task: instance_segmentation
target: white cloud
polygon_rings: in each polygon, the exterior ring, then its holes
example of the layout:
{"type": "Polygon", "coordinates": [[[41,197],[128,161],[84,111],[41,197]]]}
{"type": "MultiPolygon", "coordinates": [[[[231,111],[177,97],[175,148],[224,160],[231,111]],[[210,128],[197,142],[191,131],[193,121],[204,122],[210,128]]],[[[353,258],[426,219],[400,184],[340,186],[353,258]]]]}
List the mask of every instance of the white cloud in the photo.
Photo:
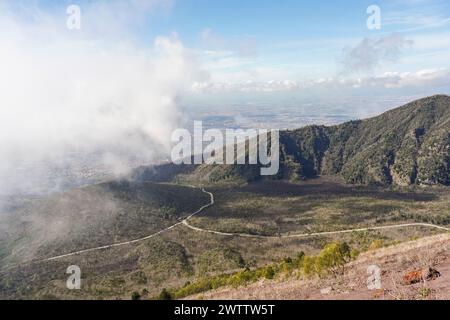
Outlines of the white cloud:
{"type": "MultiPolygon", "coordinates": [[[[68,153],[95,154],[111,169],[122,169],[130,156],[145,161],[157,160],[169,147],[171,131],[182,121],[177,106],[177,99],[190,87],[191,83],[202,78],[202,73],[195,62],[191,52],[185,48],[175,34],[170,37],[159,37],[147,48],[135,45],[128,37],[118,38],[112,42],[105,42],[101,34],[82,29],[79,34],[55,27],[62,19],[51,17],[24,22],[13,12],[3,10],[0,14],[0,71],[0,145],[0,192],[6,192],[15,187],[20,189],[22,182],[16,168],[24,163],[45,161],[59,165],[70,159],[68,153]],[[5,180],[6,174],[11,179],[5,180]]],[[[150,9],[148,1],[131,1],[150,9]]],[[[33,170],[23,176],[32,181],[33,170]]],[[[89,11],[88,15],[95,15],[95,11],[89,11]]],[[[103,7],[96,7],[90,10],[99,10],[103,7]]]]}
{"type": "Polygon", "coordinates": [[[394,34],[376,39],[364,38],[359,44],[354,47],[344,49],[343,57],[341,59],[342,73],[346,74],[363,73],[372,72],[387,62],[396,62],[399,58],[405,48],[411,47],[414,43],[410,40],[406,39],[400,34],[394,34]]]}
{"type": "Polygon", "coordinates": [[[450,86],[450,69],[427,69],[425,70],[421,70],[414,72],[410,72],[398,73],[394,72],[390,73],[385,73],[384,75],[374,78],[367,80],[368,84],[372,85],[376,85],[379,83],[386,88],[422,87],[435,87],[450,86]]]}
{"type": "Polygon", "coordinates": [[[296,91],[315,89],[323,90],[323,92],[330,89],[348,90],[358,88],[382,88],[386,89],[403,88],[410,88],[441,87],[450,86],[450,69],[444,68],[440,69],[426,69],[413,72],[387,72],[377,75],[372,76],[347,78],[337,77],[320,78],[301,81],[284,80],[276,81],[254,81],[232,82],[197,82],[192,85],[191,90],[196,93],[249,92],[269,92],[296,91]]]}

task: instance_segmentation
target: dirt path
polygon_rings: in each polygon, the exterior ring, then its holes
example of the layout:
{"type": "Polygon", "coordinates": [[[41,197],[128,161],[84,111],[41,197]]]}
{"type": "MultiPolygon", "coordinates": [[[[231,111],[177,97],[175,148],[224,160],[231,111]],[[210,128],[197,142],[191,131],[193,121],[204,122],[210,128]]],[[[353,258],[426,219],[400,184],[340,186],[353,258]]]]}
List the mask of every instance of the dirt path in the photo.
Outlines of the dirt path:
{"type": "Polygon", "coordinates": [[[89,252],[101,250],[128,245],[150,239],[156,236],[172,229],[181,224],[184,224],[186,221],[214,204],[214,198],[213,194],[209,192],[202,188],[202,192],[210,195],[210,203],[203,206],[193,213],[191,214],[183,220],[168,227],[152,234],[144,237],[128,241],[92,248],[77,251],[53,257],[40,260],[41,262],[46,261],[51,261],[63,258],[81,254],[89,252]]]}
{"type": "Polygon", "coordinates": [[[434,228],[446,231],[450,231],[450,228],[448,228],[436,225],[424,223],[413,223],[392,225],[373,227],[361,228],[349,229],[345,230],[333,231],[311,233],[307,233],[288,235],[271,236],[257,235],[242,233],[228,233],[206,229],[201,228],[193,226],[185,219],[182,223],[193,230],[226,236],[235,236],[253,238],[277,239],[280,238],[295,238],[308,237],[330,235],[349,233],[363,231],[390,229],[408,227],[421,226],[425,227],[434,228]]]}
{"type": "Polygon", "coordinates": [[[81,254],[89,252],[108,249],[128,245],[147,240],[172,229],[179,225],[183,225],[195,231],[225,236],[234,236],[250,238],[272,239],[287,238],[297,238],[319,236],[341,234],[362,231],[378,230],[398,228],[421,226],[438,229],[446,231],[450,231],[450,228],[448,228],[436,225],[424,223],[412,223],[362,228],[358,228],[343,230],[311,233],[307,233],[288,235],[271,236],[257,235],[242,233],[228,233],[195,227],[187,221],[207,208],[214,205],[214,195],[202,188],[202,192],[210,195],[210,202],[191,214],[181,221],[148,236],[133,240],[87,249],[77,251],[57,256],[44,259],[39,261],[51,261],[63,258],[81,254]]]}

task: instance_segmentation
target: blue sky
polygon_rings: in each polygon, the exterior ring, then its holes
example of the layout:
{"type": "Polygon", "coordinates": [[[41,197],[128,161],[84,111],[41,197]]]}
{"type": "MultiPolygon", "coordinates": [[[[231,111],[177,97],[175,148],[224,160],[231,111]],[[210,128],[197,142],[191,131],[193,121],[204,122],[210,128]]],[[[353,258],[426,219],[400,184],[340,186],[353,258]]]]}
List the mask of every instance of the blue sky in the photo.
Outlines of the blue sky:
{"type": "Polygon", "coordinates": [[[149,0],[98,1],[88,0],[54,1],[11,1],[17,12],[32,5],[39,10],[60,18],[62,26],[65,18],[62,14],[68,4],[78,4],[82,10],[84,27],[81,31],[109,41],[117,41],[124,38],[131,39],[143,47],[152,47],[155,37],[175,35],[189,51],[208,76],[204,79],[193,84],[194,97],[201,97],[209,101],[219,97],[236,97],[237,101],[246,101],[246,96],[252,98],[259,94],[281,92],[287,95],[330,94],[337,93],[386,95],[424,95],[434,93],[448,93],[450,84],[450,4],[445,0],[376,0],[307,1],[293,0],[276,1],[270,0],[149,0]],[[369,30],[365,24],[369,16],[366,11],[370,5],[377,5],[381,10],[381,30],[369,30]],[[96,27],[106,20],[107,29],[91,28],[95,19],[96,27]],[[122,38],[111,36],[108,32],[121,34],[122,38]],[[95,11],[98,15],[88,14],[95,11]]]}
{"type": "Polygon", "coordinates": [[[414,0],[410,1],[338,1],[273,1],[269,0],[257,1],[228,1],[186,0],[173,3],[170,12],[164,11],[149,17],[148,24],[140,31],[145,40],[161,34],[175,31],[186,46],[207,54],[200,55],[217,80],[230,82],[284,80],[298,81],[326,77],[335,77],[341,67],[338,62],[342,59],[343,49],[357,46],[364,38],[377,39],[397,34],[405,40],[409,40],[411,45],[399,48],[400,53],[393,59],[381,59],[380,65],[370,74],[388,72],[416,72],[422,69],[450,67],[449,51],[450,47],[450,5],[445,1],[414,0]],[[368,5],[377,4],[381,8],[382,30],[369,30],[366,26],[368,5]]]}

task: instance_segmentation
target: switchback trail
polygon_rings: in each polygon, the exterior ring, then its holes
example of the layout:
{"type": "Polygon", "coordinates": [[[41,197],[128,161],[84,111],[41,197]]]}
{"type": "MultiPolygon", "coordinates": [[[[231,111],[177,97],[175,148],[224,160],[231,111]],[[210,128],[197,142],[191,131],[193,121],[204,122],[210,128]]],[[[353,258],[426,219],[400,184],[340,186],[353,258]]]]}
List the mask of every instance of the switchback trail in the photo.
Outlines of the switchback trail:
{"type": "MultiPolygon", "coordinates": [[[[202,192],[210,195],[210,203],[203,206],[188,216],[183,220],[172,225],[166,228],[147,236],[140,238],[128,241],[92,248],[77,251],[40,260],[41,261],[50,261],[72,256],[94,251],[103,250],[111,248],[123,246],[132,244],[146,240],[150,239],[160,234],[170,230],[183,223],[197,214],[201,212],[205,209],[213,205],[214,203],[214,198],[213,194],[209,192],[202,188],[202,192]]],[[[194,188],[196,187],[190,186],[194,188]]]]}
{"type": "Polygon", "coordinates": [[[362,231],[378,230],[399,228],[419,226],[438,229],[446,231],[450,231],[450,228],[448,228],[432,224],[422,223],[412,223],[392,225],[372,227],[348,229],[346,230],[332,231],[286,235],[270,236],[249,234],[245,233],[229,233],[206,229],[200,228],[192,225],[187,221],[207,208],[214,205],[214,195],[202,188],[202,191],[210,196],[210,203],[203,206],[182,220],[166,228],[147,236],[133,240],[92,248],[77,251],[44,259],[33,262],[40,262],[51,261],[90,252],[108,249],[132,244],[153,238],[154,237],[172,229],[179,225],[183,225],[191,229],[196,231],[225,236],[233,236],[250,238],[269,239],[292,238],[297,238],[319,236],[341,234],[362,231]]]}

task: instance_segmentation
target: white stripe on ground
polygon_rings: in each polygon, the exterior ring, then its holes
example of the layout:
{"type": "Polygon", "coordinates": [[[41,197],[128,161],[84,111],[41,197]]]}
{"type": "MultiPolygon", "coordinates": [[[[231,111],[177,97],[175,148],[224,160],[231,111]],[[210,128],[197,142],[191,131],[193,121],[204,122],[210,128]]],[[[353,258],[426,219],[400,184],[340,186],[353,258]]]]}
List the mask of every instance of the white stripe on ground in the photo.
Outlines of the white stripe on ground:
{"type": "MultiPolygon", "coordinates": [[[[103,246],[87,249],[77,251],[66,254],[60,255],[53,257],[47,258],[40,261],[51,261],[63,258],[81,254],[89,252],[108,249],[132,244],[150,239],[162,233],[170,230],[183,223],[197,214],[201,212],[205,209],[213,205],[214,203],[214,197],[212,193],[208,192],[202,188],[202,192],[206,193],[210,195],[210,203],[203,206],[193,213],[191,214],[182,221],[174,224],[166,228],[147,236],[137,239],[103,246]]],[[[194,186],[189,186],[192,187],[194,186]]]]}
{"type": "Polygon", "coordinates": [[[393,225],[373,227],[351,229],[335,231],[318,232],[312,233],[307,233],[287,235],[270,236],[262,235],[258,235],[242,233],[229,233],[205,229],[193,226],[185,220],[181,222],[186,226],[192,229],[197,231],[210,233],[219,235],[228,236],[234,236],[254,238],[265,238],[269,239],[290,238],[295,238],[308,237],[330,235],[347,233],[376,230],[408,227],[421,226],[425,227],[441,229],[441,230],[450,231],[450,228],[448,228],[436,225],[424,223],[413,223],[393,225]]]}
{"type": "Polygon", "coordinates": [[[422,223],[412,223],[402,224],[383,226],[351,229],[344,230],[297,234],[272,236],[258,235],[243,233],[229,233],[223,232],[200,228],[189,224],[188,220],[201,212],[207,208],[214,205],[214,195],[202,188],[202,192],[210,195],[210,203],[203,206],[191,214],[181,221],[174,224],[166,228],[145,237],[133,240],[87,249],[77,251],[40,260],[40,262],[51,261],[76,255],[84,254],[85,253],[113,248],[132,244],[150,239],[174,228],[179,225],[183,225],[195,231],[225,236],[233,236],[251,238],[269,239],[290,238],[297,238],[319,236],[341,234],[362,231],[378,230],[409,227],[419,226],[439,229],[441,230],[450,231],[450,228],[448,228],[432,224],[422,223]]]}

